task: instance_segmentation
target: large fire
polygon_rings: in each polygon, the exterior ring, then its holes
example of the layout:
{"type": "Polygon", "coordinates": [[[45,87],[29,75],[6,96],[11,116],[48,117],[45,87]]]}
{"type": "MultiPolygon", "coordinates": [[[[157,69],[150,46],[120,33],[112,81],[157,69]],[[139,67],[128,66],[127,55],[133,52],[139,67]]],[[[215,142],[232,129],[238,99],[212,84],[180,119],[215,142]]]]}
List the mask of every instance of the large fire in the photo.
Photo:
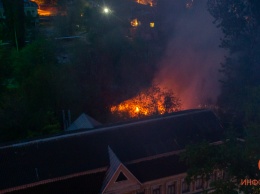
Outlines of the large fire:
{"type": "Polygon", "coordinates": [[[140,117],[153,115],[169,113],[174,112],[180,110],[181,107],[180,100],[175,97],[171,91],[165,89],[161,89],[161,88],[157,86],[153,86],[139,93],[138,95],[131,99],[125,101],[117,105],[110,108],[110,110],[113,114],[118,116],[122,118],[138,118],[140,117]]]}
{"type": "Polygon", "coordinates": [[[39,16],[49,16],[53,15],[53,12],[49,10],[46,10],[38,9],[38,12],[39,16]]]}
{"type": "Polygon", "coordinates": [[[56,7],[53,5],[48,5],[44,3],[47,3],[43,0],[30,0],[35,2],[37,3],[39,7],[38,12],[39,16],[53,16],[58,14],[58,12],[57,7],[56,7]]]}

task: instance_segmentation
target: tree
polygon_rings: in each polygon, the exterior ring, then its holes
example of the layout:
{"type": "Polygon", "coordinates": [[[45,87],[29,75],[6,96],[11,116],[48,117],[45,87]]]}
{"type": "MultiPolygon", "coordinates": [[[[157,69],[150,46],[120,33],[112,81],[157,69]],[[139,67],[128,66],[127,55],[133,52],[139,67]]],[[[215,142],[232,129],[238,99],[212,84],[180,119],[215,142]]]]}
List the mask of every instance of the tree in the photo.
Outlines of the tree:
{"type": "Polygon", "coordinates": [[[6,0],[2,0],[6,18],[5,21],[6,25],[8,29],[9,40],[11,40],[13,45],[17,48],[17,50],[21,49],[25,44],[25,29],[24,25],[25,21],[24,12],[24,1],[22,0],[11,0],[13,1],[6,0]]]}
{"type": "Polygon", "coordinates": [[[218,194],[229,194],[233,193],[236,194],[241,191],[247,194],[255,194],[259,193],[258,186],[254,185],[246,186],[241,186],[241,180],[248,179],[255,180],[259,180],[259,173],[257,173],[258,169],[257,165],[258,161],[259,153],[257,155],[253,150],[251,144],[247,141],[242,141],[235,138],[233,134],[231,134],[229,139],[224,140],[221,145],[211,145],[206,142],[202,142],[195,145],[190,145],[186,147],[186,151],[181,155],[181,159],[186,162],[189,167],[186,178],[189,183],[196,181],[198,178],[202,178],[204,182],[210,182],[210,187],[203,188],[205,193],[209,193],[207,192],[218,194]],[[216,172],[219,173],[219,177],[217,179],[213,176],[216,172]]]}
{"type": "Polygon", "coordinates": [[[260,65],[260,59],[258,54],[260,50],[260,43],[258,38],[259,34],[259,26],[260,22],[258,14],[255,10],[257,5],[256,1],[245,1],[241,0],[223,1],[222,0],[218,1],[209,0],[208,3],[209,11],[215,19],[215,22],[219,28],[221,28],[225,36],[223,38],[220,46],[229,51],[229,55],[227,56],[225,61],[222,65],[221,71],[224,75],[224,79],[222,79],[222,93],[220,97],[219,103],[226,111],[233,112],[234,116],[239,117],[243,116],[244,109],[242,107],[246,102],[248,88],[258,86],[260,83],[260,79],[258,75],[260,65]]]}
{"type": "Polygon", "coordinates": [[[38,40],[26,46],[19,51],[13,50],[9,50],[6,54],[7,61],[3,64],[9,68],[9,73],[4,82],[4,90],[0,96],[1,100],[0,107],[1,120],[0,125],[1,140],[11,140],[19,138],[23,138],[34,135],[48,134],[52,131],[59,131],[60,129],[57,117],[56,108],[56,98],[53,91],[55,83],[55,74],[58,70],[56,65],[54,53],[51,49],[51,44],[46,42],[45,40],[38,40]]]}
{"type": "Polygon", "coordinates": [[[224,125],[227,132],[222,144],[215,146],[204,143],[197,145],[189,146],[183,157],[190,167],[188,174],[188,180],[194,180],[201,176],[208,179],[214,170],[219,170],[226,173],[226,177],[211,183],[216,193],[237,193],[242,190],[245,193],[259,193],[259,188],[254,186],[241,186],[240,179],[254,179],[259,180],[259,175],[257,165],[260,155],[260,125],[259,110],[260,95],[259,91],[260,83],[259,75],[260,65],[259,51],[260,47],[259,36],[260,32],[259,13],[260,4],[256,1],[233,0],[229,1],[221,0],[208,0],[208,7],[210,12],[215,19],[215,24],[222,30],[225,35],[221,42],[221,47],[230,51],[225,61],[222,65],[221,73],[223,73],[222,86],[222,92],[219,101],[221,120],[228,122],[224,125]],[[243,138],[240,141],[237,137],[243,138]]]}

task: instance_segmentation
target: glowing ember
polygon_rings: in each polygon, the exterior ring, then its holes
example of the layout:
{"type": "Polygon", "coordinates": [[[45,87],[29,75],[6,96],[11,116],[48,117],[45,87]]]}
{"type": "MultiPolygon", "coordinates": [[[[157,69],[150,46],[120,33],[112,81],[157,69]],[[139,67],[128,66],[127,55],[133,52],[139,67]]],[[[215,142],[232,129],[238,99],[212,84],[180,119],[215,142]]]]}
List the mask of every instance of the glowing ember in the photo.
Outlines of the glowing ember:
{"type": "Polygon", "coordinates": [[[136,27],[139,25],[139,21],[137,19],[133,19],[131,22],[131,26],[136,27]]]}
{"type": "Polygon", "coordinates": [[[44,10],[38,9],[38,14],[41,16],[51,16],[52,14],[52,12],[48,10],[44,10]]]}
{"type": "Polygon", "coordinates": [[[179,99],[176,98],[171,91],[165,89],[161,89],[157,86],[153,86],[141,92],[138,95],[131,99],[127,100],[123,102],[118,105],[114,106],[111,107],[110,110],[113,114],[118,116],[122,118],[122,117],[127,118],[133,118],[152,115],[162,114],[174,112],[180,110],[181,105],[179,99]]]}
{"type": "Polygon", "coordinates": [[[155,0],[136,0],[136,1],[138,4],[149,5],[152,7],[153,6],[156,4],[155,0]]]}

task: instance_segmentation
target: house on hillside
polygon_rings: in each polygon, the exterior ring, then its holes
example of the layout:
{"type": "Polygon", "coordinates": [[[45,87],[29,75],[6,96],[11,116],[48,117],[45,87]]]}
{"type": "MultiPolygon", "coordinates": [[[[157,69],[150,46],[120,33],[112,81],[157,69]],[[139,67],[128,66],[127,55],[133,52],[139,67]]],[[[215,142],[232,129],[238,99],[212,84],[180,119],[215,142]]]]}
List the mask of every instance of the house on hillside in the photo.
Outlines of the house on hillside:
{"type": "Polygon", "coordinates": [[[37,3],[32,1],[26,0],[24,0],[24,11],[26,16],[31,16],[35,18],[38,16],[38,11],[39,7],[37,3]]]}
{"type": "MultiPolygon", "coordinates": [[[[34,18],[36,18],[38,15],[38,8],[39,8],[37,4],[38,3],[32,2],[34,1],[24,0],[24,12],[26,16],[30,16],[34,18]]],[[[5,19],[5,12],[2,1],[0,0],[0,19],[5,19]]]]}
{"type": "Polygon", "coordinates": [[[9,192],[18,193],[77,193],[102,194],[193,194],[202,192],[203,189],[209,189],[209,182],[204,182],[200,180],[189,185],[185,181],[187,166],[183,163],[179,161],[179,155],[185,148],[187,144],[199,142],[205,140],[211,143],[216,144],[220,142],[222,136],[223,130],[218,120],[212,111],[208,110],[188,110],[169,114],[157,116],[129,122],[119,123],[107,126],[103,125],[90,130],[80,129],[59,135],[11,144],[4,145],[0,147],[0,193],[5,193],[9,192]]]}

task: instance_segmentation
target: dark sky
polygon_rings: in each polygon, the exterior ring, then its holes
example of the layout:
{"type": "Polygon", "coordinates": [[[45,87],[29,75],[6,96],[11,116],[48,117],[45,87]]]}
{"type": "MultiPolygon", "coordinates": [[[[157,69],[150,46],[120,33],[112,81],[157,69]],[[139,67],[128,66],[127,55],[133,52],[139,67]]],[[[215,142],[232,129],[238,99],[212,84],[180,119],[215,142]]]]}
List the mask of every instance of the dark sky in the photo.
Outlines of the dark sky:
{"type": "Polygon", "coordinates": [[[165,20],[166,24],[172,26],[168,29],[172,29],[171,37],[167,44],[166,51],[159,64],[159,68],[160,70],[156,76],[155,81],[160,83],[160,85],[171,89],[180,97],[184,109],[197,107],[198,105],[216,101],[219,91],[219,75],[220,62],[223,61],[224,55],[223,49],[219,48],[220,40],[222,33],[213,23],[214,19],[207,10],[206,4],[206,0],[194,0],[192,9],[186,9],[184,0],[175,0],[175,3],[171,4],[172,8],[172,11],[168,11],[165,20]]]}

